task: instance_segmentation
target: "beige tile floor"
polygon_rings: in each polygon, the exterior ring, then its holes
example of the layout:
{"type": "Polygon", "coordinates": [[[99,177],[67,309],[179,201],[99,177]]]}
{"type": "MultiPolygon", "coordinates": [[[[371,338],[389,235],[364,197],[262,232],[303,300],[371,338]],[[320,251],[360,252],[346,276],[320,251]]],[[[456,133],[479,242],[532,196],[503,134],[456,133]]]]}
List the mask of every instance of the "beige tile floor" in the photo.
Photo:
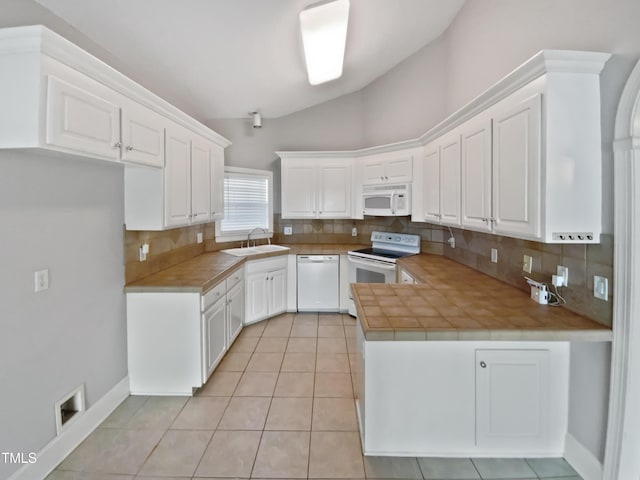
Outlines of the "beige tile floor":
{"type": "Polygon", "coordinates": [[[48,480],[175,480],[225,478],[294,478],[328,479],[332,478],[467,479],[511,478],[528,479],[547,478],[580,479],[563,459],[488,459],[484,460],[363,457],[360,446],[351,375],[355,352],[355,320],[347,315],[333,314],[286,314],[245,328],[207,383],[194,397],[153,397],[131,396],[48,476],[48,480]]]}

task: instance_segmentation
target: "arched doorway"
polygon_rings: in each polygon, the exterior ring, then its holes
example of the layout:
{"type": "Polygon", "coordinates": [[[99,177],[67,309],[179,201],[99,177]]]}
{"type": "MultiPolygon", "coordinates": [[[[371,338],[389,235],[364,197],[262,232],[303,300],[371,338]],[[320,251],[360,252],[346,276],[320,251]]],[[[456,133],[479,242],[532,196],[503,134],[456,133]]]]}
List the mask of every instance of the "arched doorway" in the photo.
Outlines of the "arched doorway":
{"type": "Polygon", "coordinates": [[[614,151],[614,277],[615,281],[612,359],[609,417],[604,467],[604,480],[640,480],[640,232],[640,61],[631,73],[623,91],[616,116],[614,151]]]}

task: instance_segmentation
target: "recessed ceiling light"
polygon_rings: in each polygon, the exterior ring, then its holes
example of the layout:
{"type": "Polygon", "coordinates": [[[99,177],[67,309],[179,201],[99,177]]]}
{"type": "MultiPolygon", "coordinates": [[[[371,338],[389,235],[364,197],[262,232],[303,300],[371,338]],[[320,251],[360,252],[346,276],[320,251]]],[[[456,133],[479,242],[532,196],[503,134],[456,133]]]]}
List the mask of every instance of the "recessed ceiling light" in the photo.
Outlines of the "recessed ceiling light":
{"type": "Polygon", "coordinates": [[[334,0],[323,2],[312,5],[300,12],[300,21],[307,69],[310,85],[316,85],[339,78],[342,74],[350,3],[349,0],[334,0]]]}

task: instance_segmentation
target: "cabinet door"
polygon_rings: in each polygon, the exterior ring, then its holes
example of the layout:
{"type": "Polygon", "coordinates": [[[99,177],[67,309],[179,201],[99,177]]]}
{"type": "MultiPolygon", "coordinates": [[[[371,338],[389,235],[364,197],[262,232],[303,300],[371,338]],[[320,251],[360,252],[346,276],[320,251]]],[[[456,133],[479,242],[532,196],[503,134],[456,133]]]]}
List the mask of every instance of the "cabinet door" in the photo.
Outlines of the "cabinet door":
{"type": "Polygon", "coordinates": [[[386,183],[385,177],[386,173],[386,167],[384,159],[379,157],[363,159],[362,172],[362,183],[366,185],[386,183]]]}
{"type": "Polygon", "coordinates": [[[315,218],[317,214],[317,206],[316,201],[317,191],[316,170],[314,161],[303,160],[302,159],[289,162],[283,160],[282,175],[282,218],[315,218]]]}
{"type": "Polygon", "coordinates": [[[270,272],[269,273],[269,315],[273,316],[286,311],[287,289],[287,280],[286,269],[282,269],[270,272]]]}
{"type": "Polygon", "coordinates": [[[188,225],[191,215],[191,186],[190,137],[187,131],[177,126],[172,126],[166,130],[166,164],[164,172],[165,204],[165,226],[188,225]]]}
{"type": "Polygon", "coordinates": [[[245,309],[245,317],[244,322],[249,323],[269,317],[269,309],[268,292],[267,287],[269,283],[269,274],[266,272],[256,272],[246,276],[245,309]]]}
{"type": "Polygon", "coordinates": [[[481,447],[499,447],[508,444],[514,448],[531,449],[544,447],[549,438],[549,412],[551,407],[549,395],[550,389],[549,350],[476,350],[476,446],[481,447]]]}
{"type": "Polygon", "coordinates": [[[203,335],[204,343],[203,348],[204,356],[203,377],[202,382],[206,381],[224,354],[228,346],[226,332],[226,302],[224,297],[206,311],[203,315],[204,319],[204,328],[203,335]]]}
{"type": "Polygon", "coordinates": [[[352,190],[351,187],[351,172],[352,170],[350,162],[341,162],[327,163],[320,161],[318,165],[318,200],[319,204],[318,215],[321,218],[352,218],[351,199],[352,190]]]}
{"type": "Polygon", "coordinates": [[[513,234],[533,238],[540,237],[540,190],[541,136],[540,132],[541,114],[541,95],[538,94],[528,100],[511,107],[494,116],[493,125],[493,205],[494,229],[496,233],[513,234]]]}
{"type": "Polygon", "coordinates": [[[462,225],[482,230],[491,231],[491,201],[492,197],[491,186],[492,181],[491,176],[492,153],[491,148],[491,119],[480,119],[479,121],[475,120],[470,122],[463,127],[461,135],[461,221],[462,225]]]}
{"type": "Polygon", "coordinates": [[[193,139],[191,143],[191,223],[210,221],[210,203],[211,199],[210,186],[211,175],[210,170],[210,151],[209,144],[205,141],[198,139],[193,139]]]}
{"type": "Polygon", "coordinates": [[[211,191],[211,202],[210,206],[211,214],[211,219],[215,220],[223,218],[224,214],[224,148],[218,145],[213,144],[211,147],[211,179],[210,183],[211,191]]]}
{"type": "Polygon", "coordinates": [[[227,345],[230,346],[240,332],[242,328],[244,320],[244,308],[243,287],[242,283],[239,283],[227,293],[227,332],[228,336],[227,341],[227,345]]]}
{"type": "Polygon", "coordinates": [[[407,183],[412,181],[413,177],[413,157],[410,155],[392,158],[386,161],[385,170],[385,181],[388,183],[407,183]]]}
{"type": "Polygon", "coordinates": [[[137,104],[131,103],[122,108],[122,160],[125,162],[151,166],[160,168],[164,166],[164,130],[166,119],[154,112],[137,104]]]}
{"type": "Polygon", "coordinates": [[[105,88],[88,78],[82,78],[83,85],[88,86],[95,83],[95,90],[88,88],[84,89],[49,75],[47,87],[46,143],[83,154],[116,161],[120,160],[120,110],[119,106],[99,95],[100,90],[105,88]]]}
{"type": "Polygon", "coordinates": [[[441,215],[441,220],[443,224],[456,225],[460,225],[460,135],[457,131],[441,140],[440,169],[441,176],[440,181],[441,215]]]}
{"type": "Polygon", "coordinates": [[[440,222],[440,216],[440,148],[439,144],[435,143],[428,145],[425,149],[425,153],[423,167],[423,211],[425,220],[429,221],[440,222]]]}

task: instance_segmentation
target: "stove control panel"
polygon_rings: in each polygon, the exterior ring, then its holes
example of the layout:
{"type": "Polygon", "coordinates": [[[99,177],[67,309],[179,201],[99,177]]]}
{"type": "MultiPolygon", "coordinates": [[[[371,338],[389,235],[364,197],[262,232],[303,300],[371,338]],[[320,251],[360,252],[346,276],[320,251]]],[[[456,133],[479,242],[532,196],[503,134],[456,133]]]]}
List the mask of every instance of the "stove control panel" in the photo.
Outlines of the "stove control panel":
{"type": "Polygon", "coordinates": [[[404,251],[411,251],[414,253],[419,253],[420,245],[420,236],[416,235],[396,233],[386,232],[380,232],[374,231],[371,236],[371,240],[375,247],[404,251]]]}

